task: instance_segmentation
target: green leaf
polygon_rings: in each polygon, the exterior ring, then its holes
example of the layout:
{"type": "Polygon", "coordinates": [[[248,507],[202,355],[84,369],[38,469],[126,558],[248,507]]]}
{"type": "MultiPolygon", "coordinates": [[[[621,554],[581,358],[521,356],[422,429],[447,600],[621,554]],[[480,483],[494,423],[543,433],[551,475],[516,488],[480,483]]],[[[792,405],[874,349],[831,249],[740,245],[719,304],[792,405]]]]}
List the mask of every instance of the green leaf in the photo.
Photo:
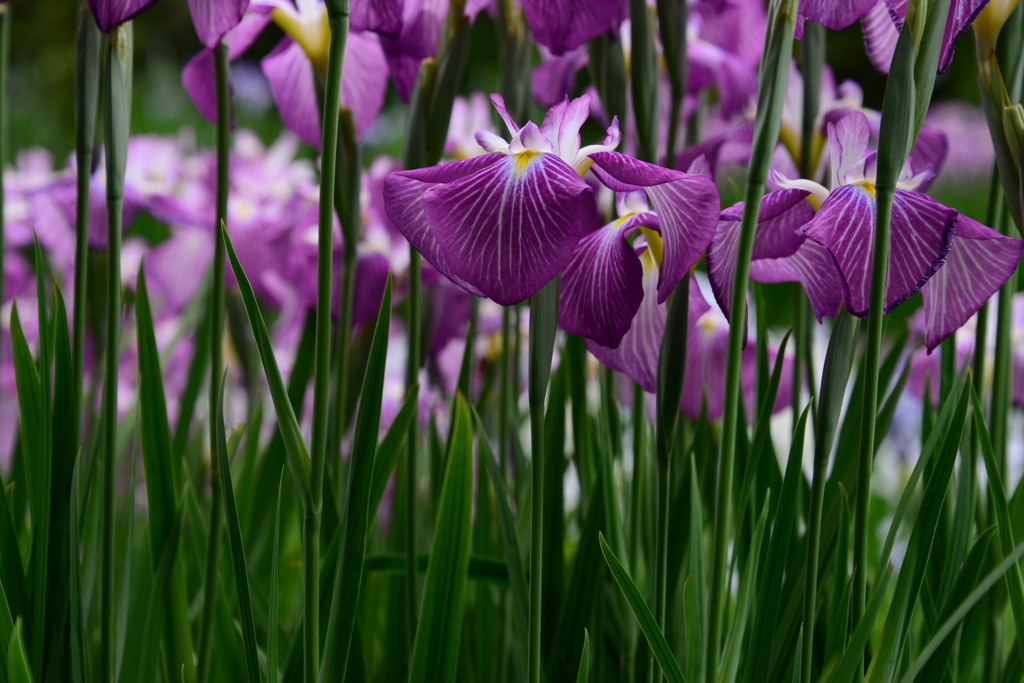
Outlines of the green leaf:
{"type": "Polygon", "coordinates": [[[472,432],[466,401],[461,395],[457,395],[455,403],[456,414],[450,452],[441,495],[430,559],[423,591],[423,602],[413,652],[410,683],[447,683],[455,680],[463,602],[469,558],[472,497],[472,432]]]}
{"type": "Polygon", "coordinates": [[[886,84],[879,134],[878,152],[877,185],[883,188],[893,188],[914,143],[915,131],[915,106],[916,92],[914,74],[914,44],[910,22],[906,22],[898,38],[886,84]]]}
{"type": "Polygon", "coordinates": [[[670,683],[685,683],[685,679],[665,638],[657,624],[647,604],[626,571],[622,566],[599,531],[601,550],[612,575],[635,616],[662,671],[670,683]]]}
{"type": "Polygon", "coordinates": [[[236,254],[225,226],[221,225],[223,235],[228,255],[250,323],[269,386],[288,458],[290,468],[297,483],[304,503],[311,499],[310,476],[310,461],[294,409],[286,391],[277,363],[272,343],[255,295],[236,254]]]}
{"type": "MultiPolygon", "coordinates": [[[[0,582],[0,643],[9,642],[14,629],[14,624],[12,620],[2,582],[0,582]]],[[[0,681],[6,683],[8,674],[7,655],[6,648],[0,647],[0,681]]]]}
{"type": "Polygon", "coordinates": [[[635,115],[639,159],[656,164],[658,160],[658,124],[660,111],[658,105],[659,73],[658,61],[654,41],[653,23],[654,13],[645,0],[630,0],[631,50],[630,80],[632,87],[632,99],[635,115]]]}
{"type": "Polygon", "coordinates": [[[514,520],[509,503],[509,494],[505,480],[500,470],[482,423],[474,409],[473,414],[477,432],[480,451],[480,458],[484,463],[495,493],[498,517],[498,528],[503,544],[504,554],[509,570],[509,584],[511,589],[513,617],[517,631],[516,644],[525,656],[527,645],[529,601],[525,572],[514,520]]]}
{"type": "Polygon", "coordinates": [[[829,683],[844,683],[852,679],[856,670],[863,663],[864,649],[872,633],[875,621],[885,600],[888,584],[891,578],[893,568],[890,563],[877,577],[871,598],[859,623],[856,627],[841,657],[829,676],[827,669],[820,679],[829,683]]]}
{"type": "MultiPolygon", "coordinates": [[[[170,589],[177,553],[181,524],[181,516],[177,511],[170,522],[158,562],[155,567],[155,574],[146,612],[141,640],[136,644],[140,650],[136,680],[141,683],[152,680],[153,672],[159,669],[160,655],[160,642],[159,637],[162,627],[164,604],[170,589]]],[[[186,674],[181,670],[185,663],[172,665],[171,672],[180,673],[184,680],[186,674]]]]}
{"type": "Polygon", "coordinates": [[[279,636],[280,630],[279,607],[279,579],[280,545],[281,493],[283,485],[284,474],[283,469],[279,476],[271,565],[269,604],[269,610],[267,626],[268,632],[267,661],[267,683],[277,683],[279,678],[278,665],[279,636]]]}
{"type": "Polygon", "coordinates": [[[70,494],[69,518],[69,587],[70,609],[70,666],[73,683],[85,683],[88,667],[86,663],[86,628],[83,611],[83,594],[81,570],[79,559],[79,550],[81,546],[79,535],[79,511],[82,505],[79,499],[81,470],[81,459],[76,457],[70,494]]]}
{"type": "MultiPolygon", "coordinates": [[[[469,580],[504,588],[508,588],[510,584],[507,565],[504,561],[470,554],[467,573],[469,580]]],[[[389,574],[406,574],[406,555],[399,553],[383,554],[367,555],[364,562],[364,571],[389,574]]],[[[425,574],[428,567],[430,557],[430,553],[417,553],[416,558],[416,569],[418,573],[425,574]]]]}
{"type": "Polygon", "coordinates": [[[930,473],[908,546],[878,647],[874,653],[866,678],[871,683],[884,683],[895,679],[901,652],[910,627],[911,616],[924,578],[924,573],[947,490],[948,484],[963,433],[969,396],[968,392],[962,390],[961,383],[961,391],[955,415],[948,428],[938,457],[930,473]]]}
{"type": "Polygon", "coordinates": [[[848,572],[848,566],[850,531],[850,514],[848,498],[844,487],[840,483],[839,487],[840,499],[840,517],[836,552],[833,573],[833,584],[829,607],[830,622],[827,632],[824,662],[830,662],[832,658],[840,656],[847,637],[852,584],[848,572]]]}
{"type": "Polygon", "coordinates": [[[26,615],[26,607],[29,603],[25,578],[18,541],[17,534],[12,515],[10,505],[2,479],[0,479],[0,582],[3,586],[7,597],[7,603],[12,618],[26,615]]]}
{"type": "Polygon", "coordinates": [[[577,683],[587,683],[589,674],[589,662],[590,658],[589,649],[589,635],[586,629],[584,629],[584,640],[583,649],[580,660],[579,670],[577,676],[577,683]]]}
{"type": "Polygon", "coordinates": [[[369,506],[370,513],[376,513],[382,500],[391,476],[394,472],[401,455],[404,451],[405,443],[413,421],[417,417],[419,384],[413,384],[407,392],[402,407],[377,447],[374,463],[372,484],[370,489],[369,506]]]}
{"type": "Polygon", "coordinates": [[[391,300],[391,277],[389,273],[376,323],[367,366],[363,381],[349,464],[349,478],[341,545],[320,672],[320,681],[333,681],[345,679],[362,581],[367,529],[371,510],[369,506],[377,446],[390,324],[391,300]]]}
{"type": "MultiPolygon", "coordinates": [[[[739,591],[731,626],[726,641],[722,659],[723,664],[719,676],[719,683],[735,683],[742,652],[742,646],[756,587],[759,567],[760,551],[770,509],[770,490],[766,498],[747,553],[747,560],[739,586],[739,591]]],[[[798,655],[796,660],[799,664],[800,659],[798,655]]]]}
{"type": "Polygon", "coordinates": [[[8,678],[11,683],[33,683],[33,676],[29,665],[22,634],[23,626],[22,620],[19,616],[16,622],[14,630],[9,641],[7,658],[8,662],[8,678]]]}
{"type": "Polygon", "coordinates": [[[708,616],[703,513],[700,488],[695,460],[691,455],[690,462],[690,526],[689,537],[690,575],[684,587],[684,616],[686,627],[687,672],[692,683],[703,683],[706,673],[706,663],[707,649],[706,645],[708,616]]]}
{"type": "MultiPolygon", "coordinates": [[[[257,646],[245,554],[242,541],[231,477],[223,414],[223,402],[226,374],[221,379],[218,394],[216,414],[212,417],[216,440],[216,455],[224,512],[224,519],[227,530],[229,550],[238,600],[240,624],[244,646],[246,669],[250,683],[260,683],[260,673],[257,646]]],[[[233,441],[238,441],[233,433],[233,441]]]]}
{"type": "Polygon", "coordinates": [[[1018,546],[995,568],[977,586],[960,604],[952,614],[936,632],[928,643],[921,651],[917,658],[907,670],[899,683],[910,683],[921,671],[930,658],[943,643],[945,639],[957,626],[970,610],[1004,574],[1011,566],[1015,565],[1024,553],[1024,542],[1018,546]]]}
{"type": "Polygon", "coordinates": [[[755,620],[749,643],[743,681],[754,681],[755,672],[766,672],[770,664],[771,648],[775,635],[782,590],[782,580],[790,545],[797,498],[797,486],[803,477],[801,467],[807,416],[810,409],[810,403],[802,413],[794,433],[781,492],[776,510],[774,523],[762,574],[761,584],[758,588],[758,598],[755,608],[755,620]]]}
{"type": "Polygon", "coordinates": [[[471,24],[467,17],[457,16],[452,22],[452,31],[451,38],[439,53],[436,70],[433,75],[429,101],[426,111],[426,166],[436,165],[442,156],[455,96],[461,83],[468,55],[471,24]]]}

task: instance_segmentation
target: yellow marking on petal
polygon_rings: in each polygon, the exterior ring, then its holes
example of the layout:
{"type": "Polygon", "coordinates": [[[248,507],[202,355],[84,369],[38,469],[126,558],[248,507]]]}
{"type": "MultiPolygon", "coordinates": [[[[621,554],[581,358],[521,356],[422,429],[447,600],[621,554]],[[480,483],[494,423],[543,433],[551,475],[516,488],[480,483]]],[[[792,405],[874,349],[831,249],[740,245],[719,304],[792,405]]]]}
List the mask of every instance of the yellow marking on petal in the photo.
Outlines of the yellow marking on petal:
{"type": "Polygon", "coordinates": [[[517,153],[513,155],[513,165],[518,177],[522,175],[528,167],[534,158],[540,156],[542,153],[531,150],[525,150],[525,151],[517,153]]]}
{"type": "Polygon", "coordinates": [[[866,180],[856,183],[854,185],[861,188],[871,195],[874,200],[876,197],[876,189],[874,183],[866,180]]]}
{"type": "Polygon", "coordinates": [[[660,270],[663,256],[663,242],[661,236],[653,230],[645,226],[640,226],[640,229],[646,240],[650,251],[656,264],[660,270]]]}
{"type": "Polygon", "coordinates": [[[276,8],[271,11],[271,19],[275,23],[302,48],[318,73],[322,74],[326,73],[330,35],[328,19],[325,7],[321,7],[320,15],[312,21],[303,21],[301,17],[295,13],[276,8]]]}
{"type": "Polygon", "coordinates": [[[798,133],[785,123],[782,123],[780,128],[779,139],[787,150],[795,163],[799,166],[801,158],[801,140],[798,133]]]}
{"type": "Polygon", "coordinates": [[[593,159],[586,157],[579,165],[576,170],[580,177],[584,177],[590,169],[593,163],[593,159]]]}
{"type": "Polygon", "coordinates": [[[812,207],[815,212],[819,211],[821,207],[823,202],[819,197],[812,193],[805,198],[812,207]]]}
{"type": "Polygon", "coordinates": [[[699,318],[696,324],[704,333],[707,337],[713,335],[717,329],[716,319],[712,316],[705,314],[699,318]]]}

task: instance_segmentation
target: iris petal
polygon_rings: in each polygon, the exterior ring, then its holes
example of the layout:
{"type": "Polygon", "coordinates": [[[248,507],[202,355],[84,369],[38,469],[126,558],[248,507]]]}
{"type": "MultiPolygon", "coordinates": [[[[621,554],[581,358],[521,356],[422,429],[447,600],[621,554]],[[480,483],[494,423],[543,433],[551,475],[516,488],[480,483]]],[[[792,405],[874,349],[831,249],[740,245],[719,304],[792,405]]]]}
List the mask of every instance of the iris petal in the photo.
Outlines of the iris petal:
{"type": "Polygon", "coordinates": [[[248,4],[248,0],[188,0],[188,5],[195,29],[201,43],[207,48],[212,49],[216,47],[227,32],[240,22],[248,4]]]}
{"type": "Polygon", "coordinates": [[[579,196],[590,188],[571,168],[555,155],[525,152],[508,156],[492,155],[498,159],[476,173],[430,189],[424,195],[425,216],[453,274],[476,287],[486,296],[503,306],[518,303],[534,294],[568,264],[579,241],[581,231],[579,196]]]}
{"type": "Polygon", "coordinates": [[[786,282],[799,282],[806,291],[816,318],[820,324],[823,317],[833,317],[837,315],[842,298],[840,283],[831,257],[827,249],[811,240],[806,240],[794,254],[781,258],[756,260],[752,262],[750,276],[753,281],[768,284],[786,282]]]}
{"type": "Polygon", "coordinates": [[[273,51],[261,61],[261,67],[268,80],[272,94],[283,122],[293,132],[306,143],[319,150],[321,142],[320,115],[315,92],[315,78],[312,64],[301,47],[286,35],[273,51]]]}

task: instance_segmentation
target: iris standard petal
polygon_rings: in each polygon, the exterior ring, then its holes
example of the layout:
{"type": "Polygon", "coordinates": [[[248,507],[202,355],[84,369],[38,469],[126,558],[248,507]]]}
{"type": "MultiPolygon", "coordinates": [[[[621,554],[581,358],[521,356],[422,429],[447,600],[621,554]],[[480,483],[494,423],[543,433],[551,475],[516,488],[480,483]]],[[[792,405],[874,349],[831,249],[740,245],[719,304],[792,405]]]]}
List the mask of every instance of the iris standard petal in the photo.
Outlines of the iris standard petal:
{"type": "Polygon", "coordinates": [[[462,161],[454,162],[424,169],[389,173],[384,181],[383,198],[386,214],[398,230],[436,270],[472,293],[482,295],[480,290],[454,274],[429,225],[424,211],[424,193],[439,183],[449,183],[474,174],[508,157],[500,154],[489,154],[462,161]]]}
{"type": "MultiPolygon", "coordinates": [[[[886,314],[915,293],[942,265],[951,243],[957,212],[922,194],[897,190],[892,211],[889,272],[884,302],[886,314]]],[[[804,231],[809,237],[830,250],[837,268],[847,308],[855,315],[862,317],[867,315],[870,300],[872,251],[875,223],[875,201],[873,187],[862,185],[846,185],[834,191],[804,231]]]]}
{"type": "MultiPolygon", "coordinates": [[[[752,260],[784,258],[795,254],[806,238],[796,231],[814,217],[814,211],[805,199],[808,193],[801,189],[787,189],[770,193],[764,197],[758,218],[752,260]]],[[[714,295],[726,318],[730,316],[740,223],[742,217],[743,203],[738,203],[722,212],[718,226],[707,250],[706,261],[709,279],[714,295]]]]}
{"type": "Polygon", "coordinates": [[[590,155],[595,173],[612,190],[625,192],[645,189],[660,223],[664,250],[658,288],[660,302],[664,302],[676,283],[686,275],[710,243],[718,223],[719,197],[714,183],[703,175],[683,173],[637,160],[617,152],[597,152],[590,155]]]}
{"type": "Polygon", "coordinates": [[[867,117],[859,111],[850,111],[843,114],[833,122],[827,124],[828,145],[832,169],[830,186],[834,189],[847,182],[847,177],[851,169],[863,161],[868,153],[871,131],[867,117]]]}
{"type": "Polygon", "coordinates": [[[372,31],[392,37],[398,36],[402,27],[402,12],[404,4],[402,0],[351,0],[350,28],[355,31],[372,31]]]}
{"type": "Polygon", "coordinates": [[[606,32],[616,30],[625,16],[625,3],[621,0],[522,0],[521,4],[526,21],[537,42],[545,46],[555,54],[559,55],[581,46],[589,40],[606,32]]]}
{"type": "Polygon", "coordinates": [[[626,239],[622,218],[581,239],[571,260],[562,273],[558,322],[566,332],[586,337],[605,347],[616,349],[630,326],[644,297],[642,265],[633,248],[626,239]]]}
{"type": "Polygon", "coordinates": [[[579,206],[579,195],[591,189],[574,170],[553,154],[526,152],[507,156],[493,155],[499,159],[472,175],[429,189],[424,196],[425,217],[454,275],[478,288],[484,295],[503,306],[518,303],[533,295],[567,265],[579,241],[581,229],[579,206]]]}
{"type": "Polygon", "coordinates": [[[195,29],[200,41],[206,48],[213,49],[218,45],[230,29],[239,24],[248,5],[250,0],[188,0],[188,5],[195,29]]]}
{"type": "Polygon", "coordinates": [[[301,47],[286,35],[273,51],[261,61],[261,67],[268,80],[272,94],[282,120],[289,129],[305,142],[319,151],[321,141],[320,115],[315,92],[315,78],[312,64],[301,47]]]}
{"type": "Polygon", "coordinates": [[[1010,238],[961,214],[957,220],[955,235],[944,265],[920,290],[924,301],[925,339],[929,352],[968,321],[980,308],[1015,272],[1024,248],[1024,241],[1010,238]]]}

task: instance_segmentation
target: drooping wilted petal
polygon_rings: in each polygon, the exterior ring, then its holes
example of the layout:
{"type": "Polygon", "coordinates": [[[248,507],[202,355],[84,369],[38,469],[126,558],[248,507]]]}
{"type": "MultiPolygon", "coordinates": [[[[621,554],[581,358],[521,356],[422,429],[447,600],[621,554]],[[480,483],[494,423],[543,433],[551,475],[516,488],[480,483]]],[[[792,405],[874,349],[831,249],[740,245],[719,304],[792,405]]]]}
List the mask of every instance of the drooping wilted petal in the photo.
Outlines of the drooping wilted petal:
{"type": "Polygon", "coordinates": [[[833,317],[837,315],[842,298],[841,285],[831,256],[827,249],[808,238],[794,254],[786,257],[753,261],[751,265],[750,277],[752,281],[768,284],[784,282],[799,282],[806,291],[816,318],[820,324],[823,317],[833,317]]]}
{"type": "Polygon", "coordinates": [[[570,51],[584,44],[589,40],[606,32],[616,30],[625,17],[625,3],[621,0],[522,0],[521,4],[526,21],[537,42],[545,46],[557,55],[570,51]]]}
{"type": "Polygon", "coordinates": [[[1014,273],[1024,249],[1024,241],[1010,238],[961,214],[956,224],[955,237],[944,264],[920,291],[924,302],[925,326],[925,341],[929,351],[937,347],[943,340],[962,326],[1014,273]]]}
{"type": "Polygon", "coordinates": [[[103,33],[107,33],[114,28],[129,21],[145,11],[159,0],[88,0],[88,5],[96,21],[98,27],[103,33]]]}
{"type": "MultiPolygon", "coordinates": [[[[808,193],[798,189],[786,189],[767,194],[763,199],[755,232],[752,260],[785,258],[794,255],[806,239],[797,230],[813,218],[814,212],[811,206],[805,199],[808,193]]],[[[709,278],[715,298],[727,319],[730,315],[740,224],[744,203],[738,203],[722,212],[716,231],[708,247],[706,260],[709,278]]]]}
{"type": "MultiPolygon", "coordinates": [[[[884,301],[886,314],[915,293],[942,265],[951,243],[957,212],[920,193],[897,190],[892,212],[888,281],[884,301]]],[[[870,300],[872,252],[875,226],[875,200],[872,188],[857,184],[843,186],[832,192],[813,220],[804,228],[807,236],[829,249],[837,267],[847,308],[855,315],[862,317],[867,315],[870,300]]]]}
{"type": "Polygon", "coordinates": [[[875,0],[800,0],[798,13],[802,19],[813,22],[834,30],[839,30],[851,25],[872,8],[875,0]]]}
{"type": "Polygon", "coordinates": [[[444,254],[451,272],[499,304],[512,305],[533,295],[567,265],[580,238],[579,196],[590,188],[574,170],[553,154],[527,152],[507,156],[493,155],[499,159],[472,175],[429,189],[424,196],[425,215],[431,231],[444,254]]]}
{"type": "Polygon", "coordinates": [[[289,37],[285,36],[273,51],[261,61],[261,67],[268,80],[272,94],[282,120],[287,127],[306,143],[319,150],[321,142],[321,132],[320,115],[315,92],[315,78],[312,64],[301,47],[289,37]]]}
{"type": "Polygon", "coordinates": [[[193,23],[199,40],[206,48],[214,49],[229,31],[240,23],[250,0],[187,0],[193,23]]]}
{"type": "Polygon", "coordinates": [[[371,31],[391,37],[397,37],[402,27],[402,12],[404,4],[402,0],[352,0],[351,4],[350,27],[352,31],[371,31]]]}
{"type": "Polygon", "coordinates": [[[597,152],[590,155],[595,173],[610,189],[621,192],[645,190],[658,217],[664,249],[658,288],[660,302],[664,302],[676,283],[684,277],[698,260],[710,242],[718,223],[719,197],[714,183],[704,175],[683,173],[637,160],[616,152],[597,152]]]}
{"type": "Polygon", "coordinates": [[[644,296],[642,265],[633,248],[626,239],[625,221],[620,219],[581,239],[572,258],[562,273],[558,319],[559,325],[568,333],[587,337],[603,347],[616,348],[629,328],[644,296]]]}
{"type": "Polygon", "coordinates": [[[384,181],[383,198],[387,215],[398,230],[436,270],[460,286],[477,295],[483,295],[478,288],[454,274],[445,255],[432,231],[425,214],[424,193],[438,184],[451,182],[470,176],[499,162],[506,157],[499,154],[489,154],[467,160],[449,163],[430,168],[389,173],[384,181]]]}

